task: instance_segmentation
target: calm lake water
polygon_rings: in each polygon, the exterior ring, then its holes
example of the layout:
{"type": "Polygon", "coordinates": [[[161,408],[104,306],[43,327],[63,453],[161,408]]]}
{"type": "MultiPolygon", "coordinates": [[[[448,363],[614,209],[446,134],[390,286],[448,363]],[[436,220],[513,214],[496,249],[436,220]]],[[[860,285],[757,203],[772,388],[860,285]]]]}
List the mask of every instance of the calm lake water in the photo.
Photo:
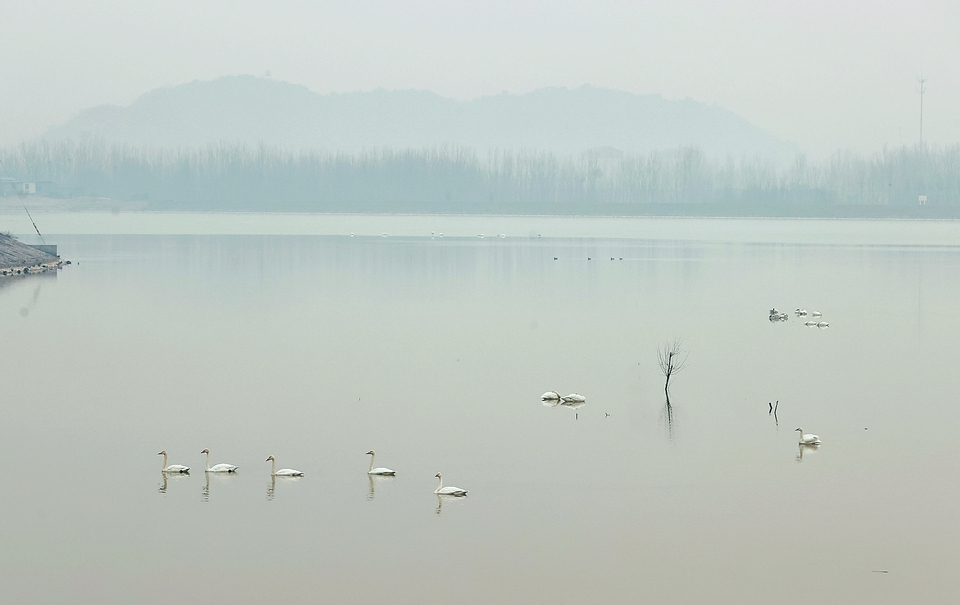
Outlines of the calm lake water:
{"type": "MultiPolygon", "coordinates": [[[[0,602],[7,603],[735,603],[944,603],[960,595],[960,405],[960,372],[960,222],[444,217],[330,217],[303,215],[40,215],[34,218],[73,264],[59,273],[0,281],[0,456],[5,466],[0,494],[0,602]],[[657,345],[682,337],[688,365],[672,382],[669,415],[657,362],[657,345]],[[544,407],[538,396],[548,389],[587,396],[580,410],[544,407]],[[204,476],[202,449],[241,468],[236,476],[204,476]],[[162,478],[160,450],[193,469],[189,476],[162,478]],[[466,498],[439,501],[435,473],[470,492],[466,498]],[[266,456],[307,475],[271,482],[266,456]],[[369,448],[397,477],[368,479],[369,448]],[[796,427],[821,435],[822,447],[800,453],[796,427]],[[820,310],[829,328],[806,327],[793,309],[820,310]],[[766,319],[772,306],[791,313],[783,324],[766,319]]],[[[22,217],[3,216],[15,232],[27,233],[22,217]]]]}

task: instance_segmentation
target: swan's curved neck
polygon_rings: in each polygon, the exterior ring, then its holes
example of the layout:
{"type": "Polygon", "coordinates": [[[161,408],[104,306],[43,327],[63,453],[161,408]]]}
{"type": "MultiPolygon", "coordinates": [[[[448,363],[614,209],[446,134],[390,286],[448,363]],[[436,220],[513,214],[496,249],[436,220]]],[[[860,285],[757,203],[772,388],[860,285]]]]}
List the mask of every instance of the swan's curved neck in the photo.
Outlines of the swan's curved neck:
{"type": "Polygon", "coordinates": [[[162,453],[163,457],[162,468],[165,469],[168,465],[168,457],[166,453],[162,453]]]}
{"type": "Polygon", "coordinates": [[[443,487],[442,484],[442,475],[438,475],[438,486],[437,490],[439,490],[443,487]]]}
{"type": "Polygon", "coordinates": [[[274,476],[276,475],[276,463],[275,459],[273,459],[271,460],[272,466],[271,475],[274,476]]]}
{"type": "Polygon", "coordinates": [[[372,471],[374,466],[375,453],[371,455],[370,463],[369,467],[369,471],[372,471]]]}
{"type": "Polygon", "coordinates": [[[206,470],[210,470],[209,458],[210,454],[208,450],[205,455],[206,455],[206,470]]]}

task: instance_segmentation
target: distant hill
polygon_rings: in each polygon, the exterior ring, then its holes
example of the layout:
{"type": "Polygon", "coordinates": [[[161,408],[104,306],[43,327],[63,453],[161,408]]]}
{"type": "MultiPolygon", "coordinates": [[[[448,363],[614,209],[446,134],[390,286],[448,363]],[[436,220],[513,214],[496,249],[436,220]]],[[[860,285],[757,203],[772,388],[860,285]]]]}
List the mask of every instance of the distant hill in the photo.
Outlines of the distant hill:
{"type": "Polygon", "coordinates": [[[468,146],[484,154],[488,149],[538,149],[574,155],[598,148],[610,148],[628,153],[691,146],[699,147],[710,155],[743,154],[785,158],[795,153],[794,147],[776,139],[728,110],[688,99],[675,101],[656,95],[641,95],[586,86],[574,89],[546,88],[522,95],[502,94],[458,102],[427,91],[403,90],[320,95],[298,85],[250,76],[229,76],[210,81],[198,81],[148,92],[126,107],[106,105],[87,110],[43,136],[46,140],[93,139],[153,147],[196,147],[219,141],[310,148],[331,152],[353,152],[376,148],[420,148],[451,144],[468,146]]]}

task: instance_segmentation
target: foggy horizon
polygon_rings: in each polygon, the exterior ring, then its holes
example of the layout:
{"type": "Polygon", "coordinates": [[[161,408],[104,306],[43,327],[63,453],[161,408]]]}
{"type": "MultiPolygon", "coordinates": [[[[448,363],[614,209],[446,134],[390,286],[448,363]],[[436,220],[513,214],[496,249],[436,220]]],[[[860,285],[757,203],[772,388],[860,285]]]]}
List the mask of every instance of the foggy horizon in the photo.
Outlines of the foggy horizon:
{"type": "Polygon", "coordinates": [[[670,99],[689,99],[727,109],[773,136],[818,158],[843,149],[869,153],[886,146],[912,145],[919,139],[918,75],[928,78],[924,107],[924,142],[946,146],[960,141],[960,82],[949,76],[960,58],[954,32],[960,29],[960,6],[946,1],[901,2],[865,12],[856,2],[817,2],[803,6],[746,0],[720,7],[701,0],[692,0],[669,6],[641,7],[615,1],[596,8],[578,3],[468,6],[416,3],[399,6],[377,2],[357,4],[289,2],[269,8],[257,2],[192,4],[180,2],[150,3],[132,8],[110,0],[93,5],[40,3],[6,6],[0,37],[14,61],[6,62],[4,80],[15,83],[0,93],[0,110],[9,118],[0,125],[0,146],[32,139],[87,109],[105,104],[124,106],[151,90],[234,74],[269,75],[274,79],[304,86],[317,94],[377,90],[424,90],[461,101],[504,92],[519,95],[547,87],[577,88],[584,85],[670,99]]]}

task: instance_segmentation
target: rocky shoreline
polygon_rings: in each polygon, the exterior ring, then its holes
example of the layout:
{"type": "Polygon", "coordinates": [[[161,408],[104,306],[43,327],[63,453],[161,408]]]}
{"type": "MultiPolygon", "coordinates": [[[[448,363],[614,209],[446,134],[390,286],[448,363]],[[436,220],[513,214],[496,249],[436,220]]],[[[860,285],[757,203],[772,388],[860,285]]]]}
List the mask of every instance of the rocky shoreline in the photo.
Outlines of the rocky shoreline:
{"type": "Polygon", "coordinates": [[[54,271],[70,263],[69,262],[20,242],[8,234],[0,234],[0,277],[54,271]]]}

